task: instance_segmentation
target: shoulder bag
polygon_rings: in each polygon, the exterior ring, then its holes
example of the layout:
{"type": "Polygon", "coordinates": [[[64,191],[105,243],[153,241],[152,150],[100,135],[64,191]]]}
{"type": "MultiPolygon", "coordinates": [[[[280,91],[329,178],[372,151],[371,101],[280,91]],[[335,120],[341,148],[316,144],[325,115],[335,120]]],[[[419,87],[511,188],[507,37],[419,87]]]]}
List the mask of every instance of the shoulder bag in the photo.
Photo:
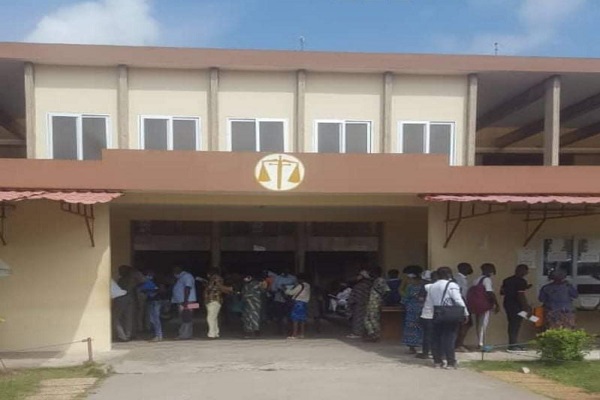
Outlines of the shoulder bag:
{"type": "Polygon", "coordinates": [[[465,307],[455,304],[454,300],[450,298],[446,299],[446,294],[450,285],[453,282],[449,281],[446,286],[442,296],[441,305],[434,305],[434,310],[433,323],[458,323],[465,319],[465,307]]]}

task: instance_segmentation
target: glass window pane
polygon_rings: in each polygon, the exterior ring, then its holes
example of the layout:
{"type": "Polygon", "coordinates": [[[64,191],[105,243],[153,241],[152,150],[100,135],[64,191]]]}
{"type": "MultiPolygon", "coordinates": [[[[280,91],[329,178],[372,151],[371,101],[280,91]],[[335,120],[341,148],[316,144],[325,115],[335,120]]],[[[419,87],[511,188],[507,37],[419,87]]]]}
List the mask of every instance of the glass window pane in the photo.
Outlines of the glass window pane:
{"type": "Polygon", "coordinates": [[[260,124],[260,146],[259,151],[264,152],[284,152],[284,123],[281,121],[262,121],[260,124]]]}
{"type": "Polygon", "coordinates": [[[233,121],[231,124],[231,129],[232,151],[256,151],[256,121],[233,121]]]}
{"type": "Polygon", "coordinates": [[[340,147],[341,123],[318,123],[318,152],[323,153],[340,153],[340,147]]]}
{"type": "Polygon", "coordinates": [[[425,153],[424,149],[425,129],[426,128],[425,124],[419,124],[409,123],[407,124],[403,124],[403,153],[425,153]]]}
{"type": "Polygon", "coordinates": [[[430,149],[429,153],[436,154],[446,154],[450,155],[451,147],[451,124],[430,124],[430,149]]]}
{"type": "Polygon", "coordinates": [[[149,118],[144,120],[144,148],[150,150],[168,150],[167,141],[167,128],[168,120],[164,119],[155,119],[149,118]]]}
{"type": "Polygon", "coordinates": [[[367,153],[369,149],[368,140],[369,124],[365,123],[347,123],[346,126],[346,153],[367,153]]]}
{"type": "Polygon", "coordinates": [[[53,159],[77,159],[77,117],[57,116],[52,116],[52,129],[53,159]]]}
{"type": "Polygon", "coordinates": [[[196,150],[197,126],[197,121],[195,120],[173,119],[173,150],[196,150]]]}
{"type": "Polygon", "coordinates": [[[101,150],[107,148],[107,129],[106,131],[107,119],[104,117],[82,117],[82,133],[83,159],[90,160],[96,160],[101,159],[101,150]]]}

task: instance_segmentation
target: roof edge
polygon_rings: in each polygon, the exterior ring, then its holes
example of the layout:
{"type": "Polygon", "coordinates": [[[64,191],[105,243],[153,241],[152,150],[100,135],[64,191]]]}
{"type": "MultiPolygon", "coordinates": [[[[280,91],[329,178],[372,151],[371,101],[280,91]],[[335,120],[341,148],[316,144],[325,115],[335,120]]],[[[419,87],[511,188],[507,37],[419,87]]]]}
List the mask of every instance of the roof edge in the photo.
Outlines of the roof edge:
{"type": "Polygon", "coordinates": [[[133,67],[183,69],[207,69],[213,67],[236,70],[290,71],[302,69],[311,71],[379,73],[386,72],[440,74],[463,74],[483,72],[512,71],[516,72],[577,73],[600,73],[600,59],[588,58],[563,58],[508,56],[402,53],[329,52],[321,51],[254,50],[206,48],[123,46],[105,45],[51,44],[12,42],[0,42],[0,60],[11,60],[41,64],[80,66],[106,66],[129,65],[133,67]]]}

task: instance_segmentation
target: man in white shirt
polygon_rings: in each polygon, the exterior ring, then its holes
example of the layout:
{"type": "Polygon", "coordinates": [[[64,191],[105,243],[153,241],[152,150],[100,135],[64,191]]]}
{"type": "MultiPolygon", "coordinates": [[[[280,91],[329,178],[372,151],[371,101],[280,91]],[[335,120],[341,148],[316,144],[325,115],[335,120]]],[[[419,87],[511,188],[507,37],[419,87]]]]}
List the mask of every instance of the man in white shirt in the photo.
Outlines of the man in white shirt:
{"type": "Polygon", "coordinates": [[[179,332],[177,339],[182,340],[188,340],[192,338],[193,334],[193,314],[191,309],[188,309],[188,304],[197,302],[195,283],[195,278],[189,273],[185,271],[180,267],[174,267],[174,274],[177,279],[172,291],[172,297],[171,302],[178,305],[181,321],[179,332]]]}
{"type": "MultiPolygon", "coordinates": [[[[462,299],[466,302],[467,293],[469,288],[468,278],[466,278],[474,273],[473,269],[471,264],[464,262],[460,262],[457,267],[458,272],[454,276],[455,282],[459,285],[461,293],[462,299]]],[[[460,352],[466,352],[468,351],[464,345],[464,341],[469,330],[472,326],[472,321],[470,317],[468,321],[461,325],[457,336],[456,345],[456,350],[460,352]]]]}
{"type": "MultiPolygon", "coordinates": [[[[476,279],[474,281],[469,291],[474,290],[476,286],[480,285],[484,288],[489,306],[487,310],[481,312],[473,311],[474,314],[478,340],[478,346],[480,349],[484,347],[485,343],[485,339],[490,320],[491,312],[493,309],[495,314],[501,310],[493,288],[492,276],[496,275],[496,268],[494,264],[488,263],[484,263],[481,267],[482,275],[476,279]]],[[[472,304],[468,305],[473,308],[472,304]]]]}
{"type": "MultiPolygon", "coordinates": [[[[436,282],[426,286],[427,295],[421,316],[421,318],[428,320],[434,320],[434,310],[436,306],[452,305],[463,307],[464,311],[465,321],[468,317],[469,313],[460,292],[460,288],[456,283],[452,281],[452,270],[448,267],[441,267],[436,271],[439,279],[436,282]]],[[[455,345],[459,322],[446,322],[434,321],[433,326],[432,349],[435,367],[454,368],[458,367],[455,355],[455,345]]]]}

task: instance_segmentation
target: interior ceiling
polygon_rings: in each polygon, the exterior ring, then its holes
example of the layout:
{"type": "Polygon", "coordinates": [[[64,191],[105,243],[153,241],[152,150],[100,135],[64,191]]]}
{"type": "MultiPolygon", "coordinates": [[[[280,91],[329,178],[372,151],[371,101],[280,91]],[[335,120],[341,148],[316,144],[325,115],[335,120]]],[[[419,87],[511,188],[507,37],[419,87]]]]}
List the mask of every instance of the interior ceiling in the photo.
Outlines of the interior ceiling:
{"type": "MultiPolygon", "coordinates": [[[[493,73],[483,73],[479,75],[478,104],[478,117],[482,116],[499,105],[548,78],[553,74],[541,73],[523,73],[495,72],[493,73]]],[[[574,104],[590,96],[600,93],[600,74],[561,74],[561,109],[574,104]]],[[[495,127],[503,127],[518,128],[536,120],[543,119],[544,115],[544,103],[543,98],[491,125],[495,127]]],[[[575,119],[561,124],[564,129],[583,127],[600,121],[600,108],[575,119]]]]}

